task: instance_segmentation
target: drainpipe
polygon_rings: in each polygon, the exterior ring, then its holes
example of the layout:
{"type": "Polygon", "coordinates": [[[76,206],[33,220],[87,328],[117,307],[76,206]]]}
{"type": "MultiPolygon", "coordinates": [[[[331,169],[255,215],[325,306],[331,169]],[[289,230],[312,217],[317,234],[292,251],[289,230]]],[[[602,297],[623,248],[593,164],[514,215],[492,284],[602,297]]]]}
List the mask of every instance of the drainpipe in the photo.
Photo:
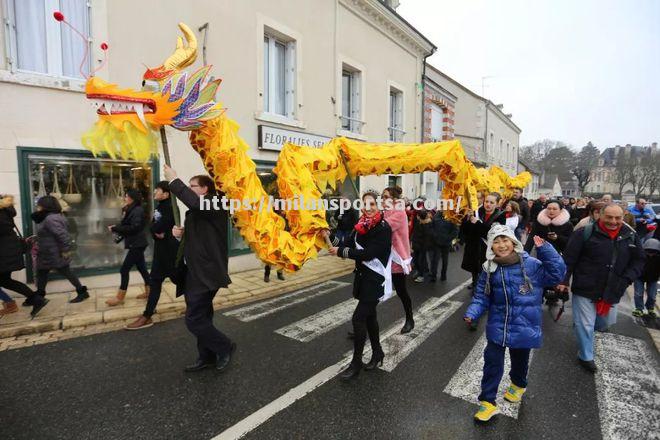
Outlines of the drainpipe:
{"type": "MultiPolygon", "coordinates": [[[[421,81],[422,88],[421,123],[421,133],[420,142],[424,144],[425,120],[425,99],[426,89],[424,81],[425,81],[426,77],[425,73],[426,69],[427,58],[433,54],[435,50],[434,50],[429,54],[424,56],[423,63],[423,67],[421,81]]],[[[424,184],[423,181],[423,171],[420,175],[420,192],[422,192],[424,184]]]]}

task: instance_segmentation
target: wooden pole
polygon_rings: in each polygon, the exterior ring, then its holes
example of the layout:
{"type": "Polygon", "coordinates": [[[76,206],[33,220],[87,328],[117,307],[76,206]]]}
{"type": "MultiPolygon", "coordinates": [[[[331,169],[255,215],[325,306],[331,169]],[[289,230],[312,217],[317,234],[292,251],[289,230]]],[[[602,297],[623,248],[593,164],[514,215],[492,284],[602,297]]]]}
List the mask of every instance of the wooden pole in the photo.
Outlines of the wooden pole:
{"type": "MultiPolygon", "coordinates": [[[[171,167],[171,163],[168,145],[168,143],[164,126],[161,126],[160,129],[161,142],[162,144],[165,161],[166,164],[171,167]]],[[[172,201],[172,207],[174,219],[177,226],[180,226],[180,214],[176,198],[173,194],[170,193],[170,197],[172,201]]]]}
{"type": "Polygon", "coordinates": [[[354,190],[357,198],[361,197],[360,196],[359,191],[351,175],[349,167],[345,156],[342,150],[340,150],[340,155],[347,174],[348,179],[351,183],[354,190]]]}

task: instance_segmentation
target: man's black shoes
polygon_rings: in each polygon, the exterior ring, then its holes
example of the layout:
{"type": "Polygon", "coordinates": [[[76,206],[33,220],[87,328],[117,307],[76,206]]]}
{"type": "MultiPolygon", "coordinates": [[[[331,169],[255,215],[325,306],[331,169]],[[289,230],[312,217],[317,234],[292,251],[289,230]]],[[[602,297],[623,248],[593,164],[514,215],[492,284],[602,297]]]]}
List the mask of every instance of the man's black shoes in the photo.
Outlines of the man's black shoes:
{"type": "Polygon", "coordinates": [[[592,373],[594,373],[597,371],[597,367],[594,361],[593,360],[589,361],[586,361],[578,358],[578,361],[581,366],[586,370],[592,373]]]}
{"type": "Polygon", "coordinates": [[[201,371],[207,368],[212,367],[216,364],[214,363],[216,362],[199,359],[193,364],[188,366],[184,367],[184,372],[196,372],[201,371]]]}
{"type": "Polygon", "coordinates": [[[236,344],[232,342],[230,350],[227,354],[220,356],[217,357],[216,368],[216,370],[220,371],[224,371],[228,366],[230,363],[232,356],[236,349],[236,344]]]}

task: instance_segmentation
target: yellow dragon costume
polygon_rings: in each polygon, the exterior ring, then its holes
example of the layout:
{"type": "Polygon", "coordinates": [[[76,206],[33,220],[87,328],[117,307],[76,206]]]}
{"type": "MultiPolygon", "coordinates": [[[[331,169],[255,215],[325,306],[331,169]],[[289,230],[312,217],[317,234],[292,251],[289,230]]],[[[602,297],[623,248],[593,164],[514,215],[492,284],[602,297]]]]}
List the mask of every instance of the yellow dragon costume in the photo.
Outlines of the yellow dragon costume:
{"type": "MultiPolygon", "coordinates": [[[[230,199],[256,201],[268,197],[258,177],[255,164],[248,154],[249,147],[239,135],[237,123],[228,118],[215,97],[220,81],[207,79],[211,66],[205,66],[192,73],[182,71],[197,59],[197,42],[193,32],[182,22],[179,27],[187,42],[178,36],[175,52],[159,67],[147,70],[144,75],[143,91],[123,89],[93,76],[86,82],[86,96],[96,104],[99,119],[92,130],[83,136],[83,145],[94,153],[141,161],[158,154],[158,130],[163,126],[189,131],[190,142],[219,189],[230,199]]],[[[443,198],[457,200],[460,196],[464,202],[459,212],[447,211],[448,218],[458,222],[469,208],[477,204],[476,191],[501,191],[506,195],[515,187],[525,187],[532,177],[526,172],[511,178],[501,168],[478,169],[469,161],[458,140],[424,144],[366,143],[336,137],[321,148],[305,147],[288,144],[281,150],[274,172],[277,176],[280,197],[286,199],[303,196],[306,201],[320,199],[323,190],[345,180],[348,171],[353,176],[411,173],[436,170],[444,183],[443,198]]],[[[319,232],[328,228],[323,207],[315,210],[285,210],[290,229],[285,231],[285,221],[271,209],[243,210],[234,213],[233,219],[243,238],[262,261],[291,271],[300,269],[307,259],[316,257],[318,251],[326,246],[326,242],[319,232]]]]}

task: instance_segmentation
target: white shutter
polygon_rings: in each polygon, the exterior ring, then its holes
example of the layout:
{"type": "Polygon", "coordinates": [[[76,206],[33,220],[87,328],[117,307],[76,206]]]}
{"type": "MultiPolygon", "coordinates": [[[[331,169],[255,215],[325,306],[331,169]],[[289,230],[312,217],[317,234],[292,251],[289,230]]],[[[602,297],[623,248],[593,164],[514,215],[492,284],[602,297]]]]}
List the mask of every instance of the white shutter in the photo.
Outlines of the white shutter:
{"type": "MultiPolygon", "coordinates": [[[[361,73],[357,72],[353,72],[351,76],[352,80],[351,94],[352,92],[351,101],[352,106],[351,113],[351,117],[357,120],[361,120],[360,113],[361,115],[361,73]]],[[[361,124],[356,121],[351,121],[351,131],[357,133],[361,133],[361,124]]]]}
{"type": "Polygon", "coordinates": [[[285,78],[285,112],[286,116],[292,119],[295,119],[296,111],[295,86],[296,86],[296,43],[294,41],[286,43],[286,51],[285,55],[286,59],[285,78]]]}
{"type": "Polygon", "coordinates": [[[5,41],[6,59],[11,72],[15,72],[17,68],[17,60],[16,56],[17,52],[16,35],[16,25],[14,19],[15,17],[14,4],[13,0],[8,0],[0,3],[4,5],[3,11],[5,28],[5,41]]]}

